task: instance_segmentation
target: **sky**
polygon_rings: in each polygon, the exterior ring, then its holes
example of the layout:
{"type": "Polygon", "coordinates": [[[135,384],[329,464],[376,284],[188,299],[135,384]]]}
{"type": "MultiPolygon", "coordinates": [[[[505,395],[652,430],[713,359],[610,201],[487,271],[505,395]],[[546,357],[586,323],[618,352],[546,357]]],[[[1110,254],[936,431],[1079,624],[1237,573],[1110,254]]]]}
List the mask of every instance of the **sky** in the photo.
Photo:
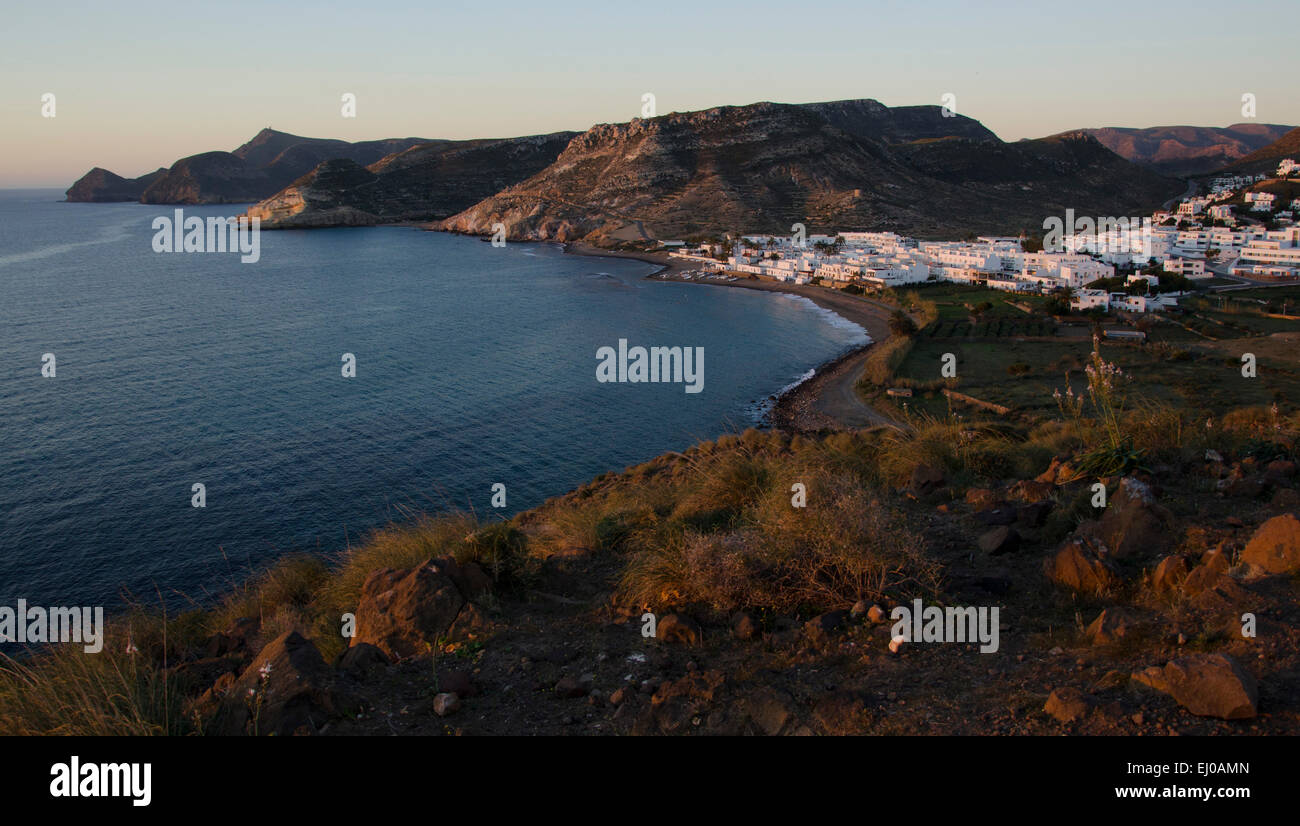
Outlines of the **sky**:
{"type": "Polygon", "coordinates": [[[653,93],[658,114],[767,100],[792,103],[869,97],[891,106],[946,103],[1010,141],[1092,126],[1227,125],[1243,121],[1242,95],[1254,94],[1256,122],[1300,125],[1300,49],[1295,48],[1295,0],[1257,0],[1247,15],[1210,1],[1096,2],[1070,7],[1049,3],[898,2],[750,3],[663,0],[652,4],[549,2],[273,2],[48,2],[6,4],[0,46],[0,187],[66,187],[95,165],[131,178],[201,151],[234,149],[266,126],[304,136],[358,140],[414,136],[432,138],[502,137],[569,130],[641,116],[643,94],[653,93]],[[343,94],[356,95],[356,118],[342,117],[343,94]],[[43,117],[44,94],[54,94],[54,117],[43,117]]]}

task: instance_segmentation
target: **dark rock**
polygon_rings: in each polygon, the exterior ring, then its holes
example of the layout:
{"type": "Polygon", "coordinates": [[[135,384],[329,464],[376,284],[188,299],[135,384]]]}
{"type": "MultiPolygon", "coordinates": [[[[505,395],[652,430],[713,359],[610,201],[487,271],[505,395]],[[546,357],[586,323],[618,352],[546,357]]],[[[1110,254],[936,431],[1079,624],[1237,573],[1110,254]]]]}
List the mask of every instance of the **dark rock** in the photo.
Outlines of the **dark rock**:
{"type": "Polygon", "coordinates": [[[922,497],[930,495],[946,485],[946,478],[942,470],[933,466],[925,464],[920,464],[915,467],[911,475],[909,489],[914,495],[922,497]]]}
{"type": "Polygon", "coordinates": [[[993,528],[980,536],[978,542],[980,549],[987,554],[996,555],[1019,551],[1021,540],[1020,534],[1013,528],[1006,526],[993,528]]]}
{"type": "Polygon", "coordinates": [[[336,669],[357,679],[365,679],[372,670],[383,667],[391,663],[389,657],[377,646],[367,643],[358,643],[351,646],[343,651],[336,661],[336,669]]]}
{"type": "Polygon", "coordinates": [[[286,736],[304,731],[317,732],[331,717],[355,707],[354,701],[334,685],[333,674],[314,645],[295,631],[289,631],[267,644],[234,684],[224,705],[218,730],[227,734],[247,733],[286,736]]]}

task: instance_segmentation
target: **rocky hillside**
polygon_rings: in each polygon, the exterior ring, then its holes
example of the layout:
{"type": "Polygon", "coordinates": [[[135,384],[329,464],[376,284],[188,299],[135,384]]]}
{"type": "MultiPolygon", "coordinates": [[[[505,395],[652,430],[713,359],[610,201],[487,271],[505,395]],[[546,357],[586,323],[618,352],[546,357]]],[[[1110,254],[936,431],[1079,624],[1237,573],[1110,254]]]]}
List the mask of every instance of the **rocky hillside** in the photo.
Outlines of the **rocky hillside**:
{"type": "Polygon", "coordinates": [[[552,166],[445,221],[444,229],[483,234],[500,221],[513,239],[583,240],[599,244],[734,230],[788,232],[792,223],[805,223],[810,231],[838,229],[890,229],[924,238],[1041,228],[1043,218],[1071,207],[1083,214],[1112,215],[1137,214],[1182,190],[1177,182],[1123,160],[1090,136],[1076,135],[1005,144],[970,119],[942,118],[938,107],[910,107],[892,124],[883,122],[868,101],[806,106],[763,103],[598,125],[573,140],[552,166]]]}
{"type": "Polygon", "coordinates": [[[892,144],[949,137],[959,137],[983,141],[1000,142],[994,133],[972,118],[955,114],[945,117],[940,106],[914,106],[890,107],[871,99],[856,99],[807,104],[801,106],[820,115],[832,125],[854,136],[892,144]]]}
{"type": "Polygon", "coordinates": [[[500,190],[542,170],[555,159],[574,134],[569,132],[500,140],[434,141],[409,148],[366,166],[349,159],[333,159],[320,164],[287,187],[249,209],[248,215],[260,218],[264,228],[293,228],[368,225],[394,221],[443,219],[500,190]]]}
{"type": "Polygon", "coordinates": [[[97,167],[76,182],[67,192],[68,201],[138,201],[155,204],[245,203],[262,199],[278,191],[325,160],[346,159],[364,165],[426,141],[419,138],[391,139],[353,143],[337,140],[299,137],[267,128],[232,152],[212,151],[180,159],[169,168],[134,179],[126,179],[97,167]]]}
{"type": "Polygon", "coordinates": [[[67,200],[73,202],[121,202],[138,201],[149,186],[167,174],[167,168],[160,168],[154,172],[134,179],[126,179],[106,169],[95,167],[65,192],[67,200]]]}
{"type": "Polygon", "coordinates": [[[1240,123],[1225,127],[1170,126],[1143,128],[1108,127],[1077,130],[1094,136],[1105,146],[1126,159],[1152,168],[1164,174],[1180,176],[1203,174],[1233,162],[1277,140],[1294,127],[1284,125],[1253,123],[1240,123]]]}
{"type": "Polygon", "coordinates": [[[1271,173],[1275,171],[1279,161],[1285,158],[1300,160],[1300,127],[1291,130],[1272,143],[1241,158],[1219,171],[1241,174],[1271,173]]]}

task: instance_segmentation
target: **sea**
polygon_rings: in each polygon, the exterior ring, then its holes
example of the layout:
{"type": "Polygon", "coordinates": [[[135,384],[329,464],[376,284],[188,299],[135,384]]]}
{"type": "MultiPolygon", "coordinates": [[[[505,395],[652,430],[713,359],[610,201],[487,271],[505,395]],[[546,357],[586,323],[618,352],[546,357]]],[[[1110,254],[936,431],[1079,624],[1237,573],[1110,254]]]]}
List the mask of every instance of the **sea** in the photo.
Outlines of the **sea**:
{"type": "MultiPolygon", "coordinates": [[[[253,571],[290,552],[336,555],[387,523],[457,508],[500,519],[572,489],[595,476],[762,423],[774,394],[809,376],[812,368],[866,342],[866,331],[798,296],[647,279],[658,267],[636,260],[572,255],[549,243],[491,243],[407,226],[260,232],[258,261],[244,264],[238,252],[157,252],[155,220],[175,217],[169,206],[65,203],[56,190],[0,190],[0,605],[104,605],[209,602],[253,571]],[[642,346],[704,348],[702,391],[688,394],[684,382],[598,382],[598,349],[642,346]]],[[[236,216],[243,206],[184,207],[184,217],[236,216]]]]}

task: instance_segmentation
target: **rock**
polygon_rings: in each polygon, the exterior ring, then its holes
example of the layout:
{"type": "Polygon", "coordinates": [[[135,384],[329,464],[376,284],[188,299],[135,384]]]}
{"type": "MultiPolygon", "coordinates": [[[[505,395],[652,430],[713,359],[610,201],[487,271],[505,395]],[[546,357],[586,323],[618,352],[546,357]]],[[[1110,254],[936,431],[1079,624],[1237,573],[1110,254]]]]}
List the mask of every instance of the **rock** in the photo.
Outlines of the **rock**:
{"type": "Polygon", "coordinates": [[[731,625],[734,637],[743,641],[760,637],[762,632],[761,623],[757,615],[748,611],[739,611],[732,618],[731,625]]]}
{"type": "Polygon", "coordinates": [[[1270,503],[1272,507],[1280,509],[1295,510],[1300,508],[1300,492],[1292,488],[1287,488],[1283,487],[1276,490],[1270,503]]]}
{"type": "Polygon", "coordinates": [[[1067,484],[1075,479],[1076,472],[1070,464],[1059,458],[1053,458],[1049,468],[1037,477],[1035,481],[1057,485],[1067,484]]]}
{"type": "Polygon", "coordinates": [[[589,684],[585,684],[580,680],[571,676],[565,676],[556,682],[554,689],[555,693],[559,696],[566,699],[576,699],[587,695],[590,690],[589,684]]]}
{"type": "Polygon", "coordinates": [[[1220,483],[1219,487],[1225,495],[1236,498],[1256,499],[1262,496],[1266,489],[1266,484],[1261,478],[1254,476],[1234,476],[1220,483]]]}
{"type": "Polygon", "coordinates": [[[1267,485],[1274,487],[1283,487],[1287,485],[1290,479],[1296,475],[1297,465],[1293,462],[1281,459],[1270,462],[1265,468],[1263,474],[1263,482],[1267,485]]]}
{"type": "Polygon", "coordinates": [[[631,692],[629,688],[625,687],[621,687],[610,694],[609,700],[610,704],[616,706],[623,704],[631,692]]]}
{"type": "Polygon", "coordinates": [[[1071,723],[1082,719],[1086,716],[1092,705],[1092,698],[1077,688],[1071,687],[1063,687],[1052,691],[1044,707],[1045,712],[1062,723],[1071,723]]]}
{"type": "Polygon", "coordinates": [[[805,623],[805,630],[812,635],[820,635],[836,633],[844,629],[847,618],[847,612],[842,609],[821,614],[805,623]]]}
{"type": "Polygon", "coordinates": [[[692,645],[699,645],[702,641],[702,633],[697,623],[688,615],[681,613],[669,613],[660,618],[656,625],[656,637],[665,642],[681,643],[692,645]]]}
{"type": "Polygon", "coordinates": [[[350,644],[369,643],[375,645],[392,658],[399,659],[425,653],[430,645],[446,635],[465,604],[464,598],[452,579],[445,575],[437,563],[430,562],[409,570],[385,569],[372,572],[365,581],[356,612],[356,635],[350,644]]]}
{"type": "Polygon", "coordinates": [[[371,670],[390,664],[391,660],[379,647],[369,643],[360,643],[349,646],[336,660],[336,669],[357,679],[363,679],[368,676],[371,670]]]}
{"type": "Polygon", "coordinates": [[[867,619],[874,624],[879,624],[885,622],[887,618],[887,614],[883,608],[877,604],[873,604],[867,612],[867,619]]]}
{"type": "Polygon", "coordinates": [[[909,489],[915,495],[921,497],[927,496],[943,487],[946,482],[946,478],[942,470],[927,464],[919,464],[914,469],[911,475],[909,489]]]}
{"type": "Polygon", "coordinates": [[[331,717],[346,710],[352,705],[349,698],[335,690],[332,672],[314,645],[295,631],[288,631],[267,644],[231,688],[223,708],[218,730],[225,734],[251,734],[289,736],[302,730],[317,732],[331,717]]]}
{"type": "Polygon", "coordinates": [[[1161,667],[1155,666],[1151,666],[1139,672],[1134,672],[1131,676],[1131,681],[1141,684],[1160,692],[1167,693],[1169,689],[1168,683],[1165,678],[1164,671],[1161,667]]]}
{"type": "Polygon", "coordinates": [[[850,611],[850,616],[854,619],[859,619],[866,615],[870,608],[870,604],[864,600],[858,600],[853,606],[850,611]]]}
{"type": "Polygon", "coordinates": [[[782,693],[770,688],[762,688],[745,699],[745,708],[748,715],[763,733],[772,736],[779,734],[792,717],[788,700],[782,693]]]}
{"type": "Polygon", "coordinates": [[[440,717],[446,717],[455,713],[461,709],[461,701],[459,696],[453,692],[444,692],[436,695],[433,701],[432,707],[433,713],[440,717]]]}
{"type": "Polygon", "coordinates": [[[1205,460],[1209,462],[1222,463],[1224,460],[1222,456],[1219,452],[1212,449],[1207,449],[1205,452],[1205,460]]]}
{"type": "Polygon", "coordinates": [[[1153,571],[1151,579],[1152,588],[1158,594],[1171,592],[1177,589],[1188,576],[1189,568],[1186,558],[1180,555],[1175,554],[1163,558],[1153,571]]]}
{"type": "Polygon", "coordinates": [[[1017,498],[1028,504],[1042,503],[1049,499],[1055,489],[1054,482],[1034,480],[1022,480],[1013,485],[1010,490],[1012,496],[1017,498]]]}
{"type": "Polygon", "coordinates": [[[978,540],[979,547],[983,552],[993,555],[1017,552],[1020,547],[1021,537],[1015,529],[1007,526],[1000,526],[992,529],[981,535],[978,540]]]}
{"type": "Polygon", "coordinates": [[[1175,520],[1168,510],[1156,502],[1154,493],[1148,485],[1133,477],[1126,477],[1121,482],[1099,521],[1079,527],[1078,535],[1094,535],[1109,549],[1109,555],[1118,560],[1141,553],[1159,553],[1171,544],[1174,536],[1175,520]]]}
{"type": "Polygon", "coordinates": [[[473,600],[492,591],[492,578],[475,562],[457,563],[453,556],[444,556],[435,561],[441,572],[455,583],[462,596],[469,600],[473,600]]]}
{"type": "Polygon", "coordinates": [[[1191,605],[1201,611],[1214,612],[1237,611],[1257,602],[1258,596],[1245,588],[1232,577],[1225,574],[1219,574],[1214,580],[1204,585],[1190,600],[1191,605]]]}
{"type": "Polygon", "coordinates": [[[1189,574],[1183,582],[1182,589],[1185,595],[1194,596],[1213,586],[1218,580],[1230,567],[1229,553],[1224,547],[1220,546],[1206,553],[1199,564],[1189,574]]]}
{"type": "Polygon", "coordinates": [[[1259,527],[1248,543],[1242,555],[1242,561],[1257,567],[1270,574],[1279,574],[1300,572],[1300,521],[1295,514],[1289,513],[1271,518],[1259,527]]]}
{"type": "Polygon", "coordinates": [[[1136,630],[1142,628],[1145,624],[1138,615],[1131,611],[1116,607],[1107,607],[1098,616],[1085,630],[1085,635],[1095,645],[1102,645],[1114,642],[1136,630]]]}
{"type": "Polygon", "coordinates": [[[1254,678],[1243,670],[1232,658],[1222,654],[1197,654],[1173,660],[1166,664],[1163,674],[1168,693],[1182,706],[1194,715],[1231,720],[1253,718],[1257,715],[1258,685],[1254,678]]]}
{"type": "Polygon", "coordinates": [[[205,643],[205,650],[207,658],[212,658],[241,653],[247,650],[249,641],[260,631],[261,622],[258,618],[243,617],[234,621],[226,631],[213,634],[205,643]]]}
{"type": "Polygon", "coordinates": [[[898,654],[902,652],[907,645],[907,640],[902,636],[896,636],[891,639],[887,649],[893,654],[898,654]]]}
{"type": "Polygon", "coordinates": [[[474,603],[465,602],[447,633],[447,639],[453,641],[463,641],[480,639],[490,634],[495,626],[484,610],[474,603]]]}
{"type": "Polygon", "coordinates": [[[1119,584],[1119,577],[1113,566],[1107,561],[1102,559],[1080,539],[1070,539],[1055,553],[1044,561],[1044,572],[1048,579],[1061,586],[1083,593],[1099,594],[1119,584]]]}
{"type": "Polygon", "coordinates": [[[966,491],[965,498],[965,502],[977,511],[987,510],[1001,504],[1001,499],[995,491],[989,489],[979,488],[971,488],[966,491]]]}

